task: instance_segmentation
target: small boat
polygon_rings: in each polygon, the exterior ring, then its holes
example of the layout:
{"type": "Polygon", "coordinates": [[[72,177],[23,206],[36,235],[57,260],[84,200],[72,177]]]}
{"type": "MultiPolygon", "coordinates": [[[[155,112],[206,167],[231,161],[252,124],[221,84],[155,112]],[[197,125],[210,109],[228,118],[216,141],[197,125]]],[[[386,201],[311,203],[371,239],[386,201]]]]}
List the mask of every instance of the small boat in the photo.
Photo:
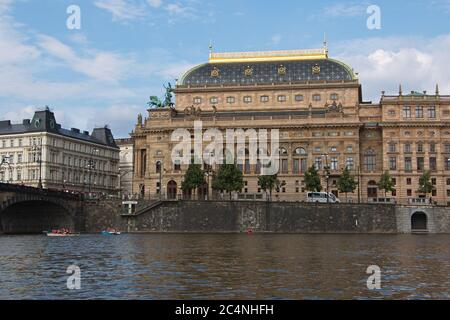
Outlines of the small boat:
{"type": "Polygon", "coordinates": [[[121,235],[121,232],[114,230],[104,230],[106,231],[102,231],[101,234],[105,236],[117,235],[121,235]]]}
{"type": "Polygon", "coordinates": [[[73,237],[80,236],[80,234],[74,233],[66,233],[68,234],[60,233],[50,233],[52,232],[46,234],[48,235],[46,236],[51,237],[73,237]]]}
{"type": "Polygon", "coordinates": [[[49,237],[73,237],[81,235],[78,233],[73,233],[65,229],[61,230],[53,230],[50,232],[46,232],[46,235],[49,237]]]}

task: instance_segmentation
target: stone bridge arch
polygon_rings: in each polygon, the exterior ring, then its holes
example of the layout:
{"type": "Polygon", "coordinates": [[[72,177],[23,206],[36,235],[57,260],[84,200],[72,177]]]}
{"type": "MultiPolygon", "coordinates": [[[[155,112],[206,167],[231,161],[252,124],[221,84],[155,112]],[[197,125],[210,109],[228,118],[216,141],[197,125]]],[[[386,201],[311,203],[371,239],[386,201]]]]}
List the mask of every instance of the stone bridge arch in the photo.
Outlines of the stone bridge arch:
{"type": "Polygon", "coordinates": [[[32,194],[17,194],[0,204],[0,232],[11,234],[35,234],[57,228],[67,228],[73,230],[79,231],[80,227],[79,219],[82,208],[79,201],[71,200],[57,197],[32,194]]]}

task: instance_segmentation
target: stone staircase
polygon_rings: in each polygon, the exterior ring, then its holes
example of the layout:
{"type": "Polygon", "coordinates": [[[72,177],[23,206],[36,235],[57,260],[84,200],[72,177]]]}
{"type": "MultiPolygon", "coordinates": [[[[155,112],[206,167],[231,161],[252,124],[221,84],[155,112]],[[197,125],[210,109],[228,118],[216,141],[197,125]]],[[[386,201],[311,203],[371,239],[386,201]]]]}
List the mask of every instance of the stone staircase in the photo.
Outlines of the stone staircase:
{"type": "Polygon", "coordinates": [[[159,206],[164,202],[159,200],[155,200],[153,201],[145,201],[138,203],[138,204],[134,213],[132,214],[127,213],[123,213],[122,216],[127,217],[134,216],[132,217],[138,216],[147,212],[159,206]]]}

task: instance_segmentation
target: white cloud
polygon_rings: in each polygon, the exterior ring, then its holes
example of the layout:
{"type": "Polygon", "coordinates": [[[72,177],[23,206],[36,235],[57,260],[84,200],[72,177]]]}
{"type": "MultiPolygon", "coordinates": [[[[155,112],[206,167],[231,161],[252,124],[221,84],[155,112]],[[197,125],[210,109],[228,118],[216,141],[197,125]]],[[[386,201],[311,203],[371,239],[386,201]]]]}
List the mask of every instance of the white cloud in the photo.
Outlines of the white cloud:
{"type": "Polygon", "coordinates": [[[38,37],[39,39],[39,47],[47,53],[55,57],[64,61],[66,65],[75,71],[93,78],[104,81],[117,81],[124,78],[127,70],[133,62],[117,54],[106,52],[101,52],[92,50],[85,55],[88,57],[79,57],[75,51],[70,47],[57,39],[46,35],[42,35],[38,37]]]}
{"type": "MultiPolygon", "coordinates": [[[[146,8],[142,4],[138,4],[134,1],[130,0],[98,0],[94,2],[97,7],[106,10],[112,14],[113,20],[118,21],[123,21],[132,20],[144,17],[146,14],[146,8]]],[[[157,2],[156,0],[152,2],[157,2]]]]}
{"type": "Polygon", "coordinates": [[[147,3],[152,7],[157,8],[161,6],[162,4],[162,0],[147,0],[147,3]]]}
{"type": "Polygon", "coordinates": [[[338,53],[335,57],[347,63],[354,68],[359,74],[360,81],[363,87],[364,97],[378,102],[382,89],[393,94],[398,92],[398,85],[402,84],[405,92],[416,90],[434,92],[436,83],[439,83],[442,94],[450,94],[450,74],[446,71],[450,62],[450,35],[443,35],[431,39],[402,37],[359,39],[340,43],[332,49],[338,53]]]}

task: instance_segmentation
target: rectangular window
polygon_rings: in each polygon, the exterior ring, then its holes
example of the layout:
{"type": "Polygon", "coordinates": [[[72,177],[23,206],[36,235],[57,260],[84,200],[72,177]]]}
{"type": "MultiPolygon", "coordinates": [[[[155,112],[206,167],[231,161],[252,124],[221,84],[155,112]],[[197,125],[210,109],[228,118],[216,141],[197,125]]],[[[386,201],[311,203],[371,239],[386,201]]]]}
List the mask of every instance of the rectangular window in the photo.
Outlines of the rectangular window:
{"type": "Polygon", "coordinates": [[[218,102],[218,98],[216,97],[211,97],[210,99],[210,103],[213,104],[217,104],[218,102]]]}
{"type": "Polygon", "coordinates": [[[412,161],[411,157],[405,157],[405,171],[412,171],[412,161]]]}
{"type": "Polygon", "coordinates": [[[322,157],[316,157],[315,159],[315,163],[314,163],[316,171],[317,170],[321,170],[322,168],[322,157]]]}
{"type": "Polygon", "coordinates": [[[354,166],[354,161],[353,157],[347,157],[346,162],[346,168],[349,170],[353,170],[354,166]]]}
{"type": "Polygon", "coordinates": [[[336,171],[339,169],[338,163],[338,159],[336,157],[332,157],[331,160],[331,170],[336,171]]]}
{"type": "Polygon", "coordinates": [[[433,142],[431,142],[430,145],[430,152],[434,153],[435,151],[436,153],[436,144],[433,142]]]}
{"type": "Polygon", "coordinates": [[[421,106],[416,106],[416,118],[423,118],[423,107],[421,106]]]}
{"type": "Polygon", "coordinates": [[[444,166],[446,171],[450,171],[450,157],[446,157],[448,158],[445,158],[444,166]]]}
{"type": "Polygon", "coordinates": [[[406,118],[411,118],[411,107],[409,106],[404,106],[403,109],[403,117],[406,118]]]}
{"type": "Polygon", "coordinates": [[[330,95],[330,100],[338,100],[338,94],[334,93],[330,95]]]}
{"type": "Polygon", "coordinates": [[[390,157],[389,160],[389,169],[392,170],[396,170],[397,168],[397,158],[395,157],[390,157]]]}
{"type": "Polygon", "coordinates": [[[424,169],[424,158],[422,157],[417,157],[417,170],[419,171],[423,171],[424,169]]]}
{"type": "Polygon", "coordinates": [[[235,103],[235,97],[229,96],[231,97],[227,97],[226,99],[227,103],[231,104],[235,103]]]}
{"type": "Polygon", "coordinates": [[[245,96],[243,99],[244,103],[251,103],[252,101],[252,97],[250,96],[245,96]]]}
{"type": "Polygon", "coordinates": [[[300,102],[304,100],[304,99],[303,95],[295,95],[295,100],[296,102],[300,102]]]}
{"type": "Polygon", "coordinates": [[[318,101],[322,100],[321,99],[321,95],[319,94],[315,94],[312,96],[312,100],[317,102],[318,101]]]}
{"type": "Polygon", "coordinates": [[[277,98],[278,102],[286,102],[287,98],[285,95],[279,95],[277,98]]]}
{"type": "Polygon", "coordinates": [[[364,167],[366,171],[375,171],[376,169],[376,160],[375,155],[365,155],[364,158],[364,167]]]}
{"type": "Polygon", "coordinates": [[[269,96],[263,95],[265,96],[261,96],[260,98],[260,102],[261,102],[265,103],[269,101],[269,96]]]}
{"type": "Polygon", "coordinates": [[[286,159],[282,159],[281,162],[281,169],[283,174],[287,174],[288,172],[288,160],[286,159]]]}
{"type": "Polygon", "coordinates": [[[390,143],[388,149],[390,153],[395,153],[396,151],[396,144],[392,143],[390,143]]]}
{"type": "Polygon", "coordinates": [[[419,153],[423,153],[424,152],[423,149],[423,144],[422,143],[418,143],[417,146],[417,152],[419,153]]]}
{"type": "Polygon", "coordinates": [[[411,189],[407,189],[407,196],[410,197],[412,196],[412,190],[411,189]]]}
{"type": "Polygon", "coordinates": [[[300,160],[298,159],[293,159],[293,174],[298,174],[300,171],[299,164],[300,166],[300,160]]]}
{"type": "Polygon", "coordinates": [[[246,174],[250,174],[250,161],[251,160],[247,159],[245,161],[244,173],[246,174]]]}
{"type": "Polygon", "coordinates": [[[435,171],[437,170],[437,161],[436,157],[431,157],[430,156],[429,161],[430,170],[435,171]]]}
{"type": "Polygon", "coordinates": [[[428,108],[428,117],[431,118],[436,118],[436,108],[435,106],[431,106],[429,107],[428,108]]]}
{"type": "Polygon", "coordinates": [[[411,145],[408,143],[404,145],[404,152],[407,153],[411,153],[411,145]]]}
{"type": "Polygon", "coordinates": [[[406,184],[409,185],[413,184],[412,183],[412,179],[411,178],[407,178],[406,180],[406,184]]]}

